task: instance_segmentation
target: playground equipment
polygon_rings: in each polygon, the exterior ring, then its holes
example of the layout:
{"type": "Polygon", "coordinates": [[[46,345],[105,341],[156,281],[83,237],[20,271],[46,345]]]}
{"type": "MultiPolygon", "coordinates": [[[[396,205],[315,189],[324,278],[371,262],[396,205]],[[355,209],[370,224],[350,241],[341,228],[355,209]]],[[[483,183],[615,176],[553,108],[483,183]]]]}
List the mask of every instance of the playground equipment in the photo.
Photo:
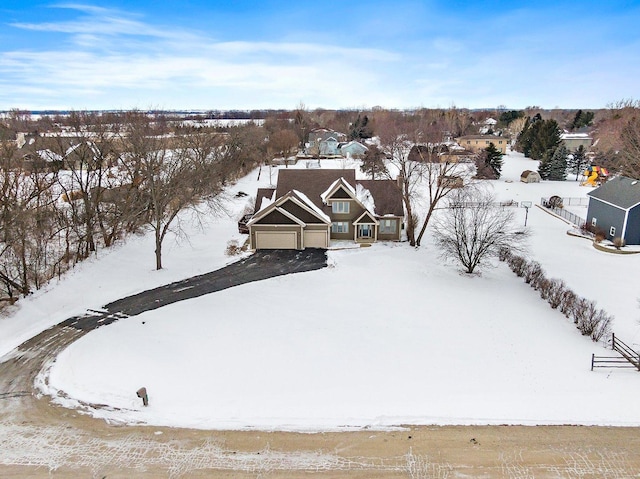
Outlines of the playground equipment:
{"type": "Polygon", "coordinates": [[[597,166],[589,166],[583,173],[584,180],[580,183],[582,187],[583,186],[598,186],[605,182],[609,175],[608,170],[605,168],[597,166]]]}

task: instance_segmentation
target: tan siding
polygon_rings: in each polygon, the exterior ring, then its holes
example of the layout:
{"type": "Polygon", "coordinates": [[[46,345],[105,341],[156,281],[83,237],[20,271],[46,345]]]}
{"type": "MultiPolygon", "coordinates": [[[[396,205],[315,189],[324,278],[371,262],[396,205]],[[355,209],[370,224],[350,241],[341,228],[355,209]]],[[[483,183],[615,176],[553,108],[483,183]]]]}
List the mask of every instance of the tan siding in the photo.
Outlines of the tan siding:
{"type": "MultiPolygon", "coordinates": [[[[256,248],[256,232],[261,231],[273,231],[294,232],[299,233],[301,229],[298,225],[293,226],[285,225],[263,225],[255,224],[250,227],[250,240],[251,248],[254,249],[256,248]]],[[[301,241],[300,234],[298,234],[298,239],[296,247],[297,249],[301,249],[301,241]]]]}

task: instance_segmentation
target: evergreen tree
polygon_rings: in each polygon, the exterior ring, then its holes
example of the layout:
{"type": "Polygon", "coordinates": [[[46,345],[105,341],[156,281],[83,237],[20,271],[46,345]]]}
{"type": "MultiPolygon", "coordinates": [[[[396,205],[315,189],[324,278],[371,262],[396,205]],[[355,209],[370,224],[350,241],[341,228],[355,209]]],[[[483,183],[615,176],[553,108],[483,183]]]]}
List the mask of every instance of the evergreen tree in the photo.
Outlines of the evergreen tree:
{"type": "Polygon", "coordinates": [[[582,127],[591,125],[594,117],[594,112],[585,112],[580,109],[576,114],[573,120],[569,126],[571,130],[578,129],[582,127]]]}
{"type": "Polygon", "coordinates": [[[489,146],[484,149],[485,155],[485,162],[495,173],[498,179],[501,175],[501,170],[503,163],[502,156],[503,158],[503,153],[497,149],[493,142],[490,142],[489,146]]]}
{"type": "Polygon", "coordinates": [[[509,111],[503,111],[499,117],[499,122],[501,126],[506,127],[515,119],[524,117],[524,111],[520,110],[518,111],[513,110],[509,111]]]}
{"type": "Polygon", "coordinates": [[[356,121],[352,123],[349,131],[349,139],[357,141],[363,139],[370,138],[373,136],[373,132],[369,124],[369,120],[367,115],[361,116],[359,113],[356,121]]]}
{"type": "Polygon", "coordinates": [[[571,173],[575,174],[575,180],[577,181],[580,174],[583,172],[584,168],[588,166],[589,162],[586,156],[586,152],[583,145],[581,145],[567,158],[567,164],[568,168],[571,173]]]}
{"type": "Polygon", "coordinates": [[[583,112],[580,108],[576,113],[573,120],[569,125],[569,129],[572,130],[576,129],[578,124],[579,124],[580,118],[582,116],[583,112]]]}
{"type": "Polygon", "coordinates": [[[561,142],[560,134],[560,130],[556,121],[551,119],[538,122],[534,125],[534,131],[532,131],[532,138],[530,151],[528,156],[533,159],[542,160],[548,153],[552,154],[561,142]]]}
{"type": "Polygon", "coordinates": [[[530,155],[532,144],[538,133],[542,120],[540,115],[538,112],[533,118],[527,117],[525,124],[516,142],[516,150],[522,152],[527,157],[531,157],[530,155]]]}
{"type": "Polygon", "coordinates": [[[542,179],[556,181],[562,181],[566,180],[567,170],[567,163],[568,149],[563,145],[559,145],[553,150],[548,150],[543,156],[538,171],[542,179]]]}

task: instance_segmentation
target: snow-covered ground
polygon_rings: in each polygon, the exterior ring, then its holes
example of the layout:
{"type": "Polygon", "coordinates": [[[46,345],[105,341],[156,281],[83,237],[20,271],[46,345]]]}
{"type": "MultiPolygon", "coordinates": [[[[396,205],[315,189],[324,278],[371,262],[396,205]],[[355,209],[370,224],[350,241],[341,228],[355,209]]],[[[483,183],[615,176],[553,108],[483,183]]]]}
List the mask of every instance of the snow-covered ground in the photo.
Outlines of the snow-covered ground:
{"type": "MultiPolygon", "coordinates": [[[[419,250],[405,244],[377,244],[370,248],[329,251],[330,268],[249,284],[155,310],[96,330],[67,348],[49,368],[49,393],[66,392],[55,400],[72,407],[77,400],[111,406],[93,413],[110,421],[204,428],[255,428],[301,430],[322,430],[355,427],[387,427],[403,424],[573,424],[640,425],[640,373],[633,370],[590,370],[591,353],[607,355],[602,345],[580,335],[574,325],[542,300],[501,262],[475,276],[461,274],[457,265],[443,260],[428,239],[419,250]],[[144,408],[134,392],[143,385],[149,391],[150,407],[144,408]]],[[[12,318],[0,319],[0,356],[47,326],[129,294],[218,268],[232,260],[223,254],[228,239],[241,239],[234,223],[248,200],[233,198],[229,217],[215,218],[180,244],[168,240],[163,272],[153,271],[153,246],[151,237],[138,237],[82,265],[62,281],[20,302],[12,318]]],[[[640,264],[640,255],[615,255],[596,251],[588,240],[567,236],[568,225],[534,206],[529,210],[530,256],[542,264],[549,277],[563,278],[576,293],[590,299],[615,316],[613,331],[636,349],[640,348],[638,292],[633,279],[640,264]]],[[[585,196],[588,189],[573,181],[524,184],[518,181],[523,169],[536,169],[536,163],[512,152],[506,160],[501,180],[491,182],[499,200],[533,201],[556,194],[565,197],[585,196]]],[[[238,190],[253,194],[258,185],[255,172],[230,189],[231,198],[238,190]]],[[[519,208],[518,221],[524,222],[525,210],[519,208]]],[[[260,187],[270,182],[264,170],[260,187]]]]}

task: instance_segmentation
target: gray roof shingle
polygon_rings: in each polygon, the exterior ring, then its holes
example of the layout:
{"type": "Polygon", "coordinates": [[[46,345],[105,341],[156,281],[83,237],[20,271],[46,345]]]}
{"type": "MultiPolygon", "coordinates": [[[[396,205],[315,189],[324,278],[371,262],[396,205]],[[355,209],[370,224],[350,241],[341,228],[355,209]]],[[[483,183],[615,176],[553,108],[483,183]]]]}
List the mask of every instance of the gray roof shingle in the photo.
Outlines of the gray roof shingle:
{"type": "Polygon", "coordinates": [[[280,198],[290,191],[297,190],[303,193],[324,212],[328,214],[332,208],[323,204],[321,196],[337,179],[342,178],[355,188],[358,183],[370,191],[375,203],[376,214],[382,216],[389,214],[402,217],[404,213],[401,195],[393,180],[356,180],[354,169],[279,169],[278,182],[276,192],[276,198],[280,198]]]}
{"type": "Polygon", "coordinates": [[[640,181],[635,179],[623,176],[618,176],[610,179],[601,186],[587,194],[592,197],[619,207],[620,209],[627,210],[639,204],[640,204],[640,181]]]}

